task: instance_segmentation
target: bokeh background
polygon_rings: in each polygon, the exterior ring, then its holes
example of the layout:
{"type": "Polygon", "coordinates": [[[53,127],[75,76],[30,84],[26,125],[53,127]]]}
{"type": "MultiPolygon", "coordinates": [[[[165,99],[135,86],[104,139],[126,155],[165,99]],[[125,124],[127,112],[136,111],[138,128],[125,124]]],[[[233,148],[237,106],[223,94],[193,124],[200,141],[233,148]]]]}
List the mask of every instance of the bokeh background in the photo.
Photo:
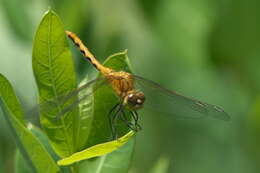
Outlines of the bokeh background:
{"type": "MultiPolygon", "coordinates": [[[[258,173],[260,169],[260,68],[260,9],[259,11],[260,1],[256,0],[117,0],[37,0],[0,0],[0,73],[4,74],[11,82],[19,96],[25,109],[28,110],[37,103],[37,89],[33,78],[31,64],[32,40],[37,26],[44,12],[50,7],[59,14],[66,28],[78,34],[101,62],[111,54],[127,49],[132,66],[135,73],[160,83],[164,86],[178,91],[183,94],[223,107],[232,118],[229,122],[206,118],[196,120],[192,119],[177,119],[158,113],[143,111],[141,115],[141,122],[143,129],[137,136],[136,147],[130,173],[146,173],[161,167],[167,169],[171,173],[220,173],[258,173]]],[[[0,172],[13,172],[15,151],[15,144],[2,116],[0,114],[0,172]]],[[[79,81],[87,74],[94,73],[93,68],[74,50],[74,59],[79,81]]],[[[160,110],[160,105],[156,109],[160,110]]]]}

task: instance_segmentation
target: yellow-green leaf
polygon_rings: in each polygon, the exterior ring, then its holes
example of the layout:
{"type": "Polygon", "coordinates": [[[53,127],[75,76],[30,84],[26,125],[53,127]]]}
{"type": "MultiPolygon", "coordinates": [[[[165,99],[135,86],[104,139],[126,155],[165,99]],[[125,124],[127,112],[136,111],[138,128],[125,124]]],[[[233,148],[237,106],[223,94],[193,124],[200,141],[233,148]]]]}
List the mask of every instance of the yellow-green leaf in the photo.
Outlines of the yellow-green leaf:
{"type": "Polygon", "coordinates": [[[131,162],[133,155],[133,149],[135,145],[135,137],[131,137],[127,143],[118,149],[109,154],[98,157],[91,159],[86,160],[81,162],[80,167],[80,173],[91,173],[95,172],[102,173],[128,173],[131,162]]]}
{"type": "Polygon", "coordinates": [[[63,165],[61,166],[69,165],[82,160],[89,159],[95,157],[104,155],[110,153],[114,151],[125,144],[134,134],[133,130],[132,132],[131,130],[130,132],[123,136],[117,140],[112,141],[100,144],[98,144],[80,152],[78,152],[74,154],[69,157],[63,159],[59,161],[58,160],[58,165],[63,165]]]}

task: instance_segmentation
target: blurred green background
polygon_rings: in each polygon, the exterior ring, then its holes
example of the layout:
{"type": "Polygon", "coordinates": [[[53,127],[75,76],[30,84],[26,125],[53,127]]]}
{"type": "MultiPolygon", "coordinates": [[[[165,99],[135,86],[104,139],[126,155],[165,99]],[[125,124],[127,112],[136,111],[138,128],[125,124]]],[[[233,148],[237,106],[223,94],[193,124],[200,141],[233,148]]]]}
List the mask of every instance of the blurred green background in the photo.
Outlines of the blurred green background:
{"type": "MultiPolygon", "coordinates": [[[[260,68],[260,20],[259,0],[250,0],[152,0],[49,0],[0,0],[0,73],[4,74],[11,82],[18,94],[25,109],[29,109],[38,102],[36,96],[37,91],[32,72],[31,64],[32,40],[37,26],[44,12],[50,7],[59,14],[66,28],[78,34],[101,62],[111,54],[127,49],[135,73],[160,83],[164,86],[178,91],[183,94],[223,107],[231,115],[231,121],[227,122],[208,118],[196,120],[190,119],[181,120],[168,117],[162,114],[142,111],[141,116],[141,122],[143,129],[137,136],[136,147],[130,173],[137,173],[149,172],[154,165],[168,167],[168,172],[173,173],[246,173],[258,173],[260,169],[260,68]]],[[[15,149],[15,144],[2,116],[0,114],[0,172],[13,172],[15,149]]],[[[94,72],[93,68],[74,51],[74,59],[79,81],[87,74],[94,72]]]]}

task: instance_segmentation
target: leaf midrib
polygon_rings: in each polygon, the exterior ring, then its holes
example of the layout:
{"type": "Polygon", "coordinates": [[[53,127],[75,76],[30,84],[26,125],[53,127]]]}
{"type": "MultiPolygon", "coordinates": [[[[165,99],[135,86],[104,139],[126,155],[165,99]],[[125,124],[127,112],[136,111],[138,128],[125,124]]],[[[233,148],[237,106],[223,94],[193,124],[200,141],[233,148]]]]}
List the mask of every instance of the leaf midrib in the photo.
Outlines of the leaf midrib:
{"type": "MultiPolygon", "coordinates": [[[[52,59],[51,48],[52,46],[50,38],[51,37],[52,25],[52,14],[51,14],[48,27],[48,38],[47,36],[48,40],[47,39],[48,47],[48,58],[50,69],[49,67],[49,72],[51,77],[51,81],[52,87],[54,93],[54,97],[56,98],[58,97],[57,90],[55,86],[56,86],[55,84],[53,70],[52,63],[52,59]]],[[[72,154],[72,150],[68,141],[68,136],[66,132],[64,119],[62,117],[61,119],[62,125],[61,127],[63,131],[64,134],[67,147],[69,149],[69,153],[72,154]]],[[[57,107],[58,107],[59,112],[61,112],[61,108],[59,104],[57,107]]]]}

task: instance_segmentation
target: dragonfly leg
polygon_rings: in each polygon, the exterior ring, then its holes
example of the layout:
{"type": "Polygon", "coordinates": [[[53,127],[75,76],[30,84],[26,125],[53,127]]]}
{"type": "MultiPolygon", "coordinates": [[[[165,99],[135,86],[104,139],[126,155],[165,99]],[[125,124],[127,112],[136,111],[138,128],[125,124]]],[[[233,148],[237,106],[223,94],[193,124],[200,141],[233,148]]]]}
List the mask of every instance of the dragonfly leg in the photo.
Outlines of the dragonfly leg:
{"type": "Polygon", "coordinates": [[[117,133],[115,125],[116,125],[116,120],[117,122],[118,117],[122,111],[123,107],[123,105],[119,103],[115,105],[110,111],[109,116],[110,120],[110,124],[112,135],[113,140],[117,139],[117,133]],[[112,117],[111,115],[114,111],[115,110],[116,110],[114,115],[112,117]]]}
{"type": "Polygon", "coordinates": [[[138,116],[135,111],[130,111],[131,115],[135,122],[135,125],[137,125],[138,121],[138,116]]]}
{"type": "Polygon", "coordinates": [[[114,140],[116,136],[116,132],[115,128],[113,124],[113,120],[112,116],[111,116],[114,111],[115,110],[119,108],[118,105],[119,107],[119,103],[117,104],[110,110],[108,115],[109,119],[109,123],[112,135],[113,140],[114,140]]]}
{"type": "Polygon", "coordinates": [[[136,124],[134,124],[127,120],[127,119],[124,109],[122,112],[122,116],[120,116],[120,118],[130,129],[134,131],[138,131],[138,130],[135,125],[136,124]]]}
{"type": "Polygon", "coordinates": [[[138,129],[138,131],[143,129],[142,128],[139,124],[138,125],[139,116],[137,112],[135,111],[131,111],[131,114],[135,122],[136,129],[138,129]]]}

